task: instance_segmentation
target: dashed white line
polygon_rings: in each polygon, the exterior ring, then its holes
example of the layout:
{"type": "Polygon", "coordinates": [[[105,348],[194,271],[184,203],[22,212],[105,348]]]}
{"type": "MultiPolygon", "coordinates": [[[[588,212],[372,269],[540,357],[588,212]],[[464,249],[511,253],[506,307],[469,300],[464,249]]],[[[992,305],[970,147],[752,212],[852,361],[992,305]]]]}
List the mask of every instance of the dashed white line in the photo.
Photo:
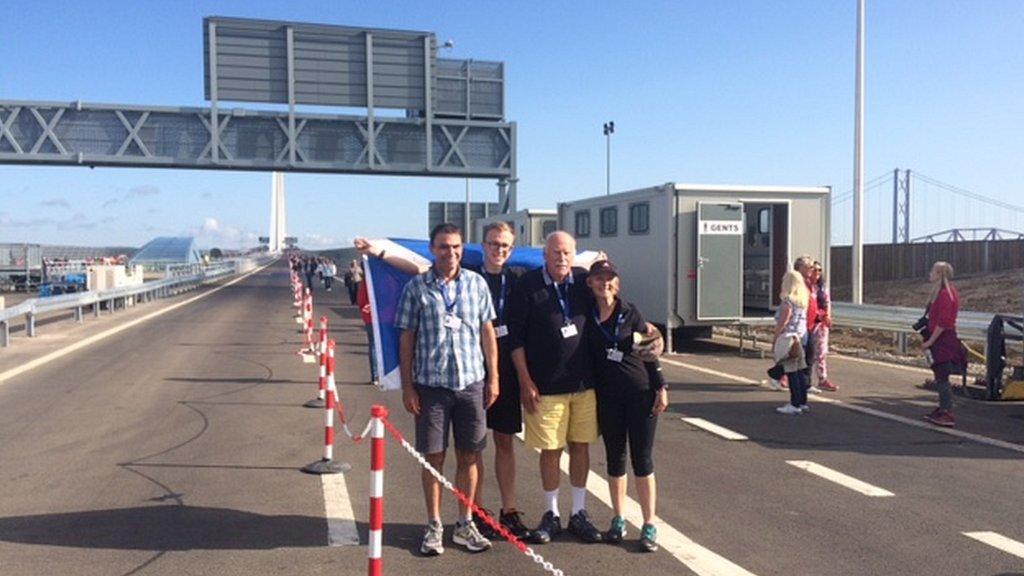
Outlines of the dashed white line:
{"type": "Polygon", "coordinates": [[[328,526],[328,540],[330,546],[351,546],[360,544],[354,513],[347,488],[344,474],[325,474],[321,476],[323,487],[326,515],[328,526]]]}
{"type": "Polygon", "coordinates": [[[973,539],[1020,558],[1024,559],[1024,543],[1016,541],[997,533],[989,531],[980,531],[976,532],[963,532],[962,534],[973,539]]]}
{"type": "Polygon", "coordinates": [[[734,441],[744,441],[749,439],[744,435],[723,427],[701,418],[691,417],[682,417],[682,421],[716,435],[727,440],[734,441]]]}
{"type": "Polygon", "coordinates": [[[735,381],[740,383],[752,385],[759,385],[758,381],[735,375],[726,373],[681,362],[664,357],[660,357],[660,362],[694,371],[735,381]]]}
{"type": "MultiPolygon", "coordinates": [[[[870,408],[844,402],[840,400],[820,395],[809,396],[810,401],[831,404],[843,408],[910,426],[929,430],[933,432],[952,436],[978,443],[1024,454],[1024,445],[1018,444],[950,428],[938,428],[922,420],[918,420],[905,417],[870,408]]],[[[700,372],[741,383],[757,385],[756,381],[740,376],[708,369],[693,365],[669,359],[662,357],[661,362],[694,371],[700,372]]]]}
{"type": "Polygon", "coordinates": [[[895,494],[885,489],[874,486],[842,473],[816,463],[808,461],[790,460],[786,460],[787,463],[822,478],[833,482],[847,488],[868,496],[875,497],[891,497],[895,494]]]}

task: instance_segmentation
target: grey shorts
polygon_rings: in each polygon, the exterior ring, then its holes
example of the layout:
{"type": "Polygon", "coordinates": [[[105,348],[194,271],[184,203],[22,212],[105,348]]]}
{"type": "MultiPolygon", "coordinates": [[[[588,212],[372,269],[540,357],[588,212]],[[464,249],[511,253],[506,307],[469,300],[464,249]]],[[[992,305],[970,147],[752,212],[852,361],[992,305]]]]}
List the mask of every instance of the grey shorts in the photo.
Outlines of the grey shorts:
{"type": "Polygon", "coordinates": [[[484,406],[484,383],[480,381],[458,391],[441,388],[416,385],[415,389],[419,395],[420,405],[420,414],[415,418],[416,432],[415,442],[417,451],[424,454],[433,454],[442,452],[448,448],[448,429],[452,430],[455,448],[460,451],[469,452],[478,452],[486,449],[486,412],[484,406]]]}

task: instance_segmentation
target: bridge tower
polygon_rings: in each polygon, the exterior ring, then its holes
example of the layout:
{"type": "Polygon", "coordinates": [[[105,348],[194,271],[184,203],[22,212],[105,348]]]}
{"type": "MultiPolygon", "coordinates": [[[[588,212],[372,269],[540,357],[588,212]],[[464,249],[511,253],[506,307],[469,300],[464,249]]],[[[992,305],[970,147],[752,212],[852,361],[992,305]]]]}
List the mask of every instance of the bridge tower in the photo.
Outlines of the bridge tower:
{"type": "Polygon", "coordinates": [[[271,212],[268,249],[272,253],[280,253],[286,248],[286,221],[284,175],[282,172],[272,172],[271,212]]]}

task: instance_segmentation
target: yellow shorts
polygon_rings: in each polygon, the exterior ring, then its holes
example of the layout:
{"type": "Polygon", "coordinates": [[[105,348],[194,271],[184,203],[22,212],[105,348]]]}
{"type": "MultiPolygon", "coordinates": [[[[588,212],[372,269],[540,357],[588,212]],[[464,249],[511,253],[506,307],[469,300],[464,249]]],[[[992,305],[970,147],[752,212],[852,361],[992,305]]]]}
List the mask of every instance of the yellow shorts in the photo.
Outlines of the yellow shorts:
{"type": "Polygon", "coordinates": [[[568,442],[577,443],[590,443],[596,441],[598,437],[597,406],[596,396],[594,390],[587,390],[582,392],[556,395],[540,395],[535,413],[524,410],[525,430],[525,442],[528,447],[545,450],[555,450],[564,448],[568,442]]]}

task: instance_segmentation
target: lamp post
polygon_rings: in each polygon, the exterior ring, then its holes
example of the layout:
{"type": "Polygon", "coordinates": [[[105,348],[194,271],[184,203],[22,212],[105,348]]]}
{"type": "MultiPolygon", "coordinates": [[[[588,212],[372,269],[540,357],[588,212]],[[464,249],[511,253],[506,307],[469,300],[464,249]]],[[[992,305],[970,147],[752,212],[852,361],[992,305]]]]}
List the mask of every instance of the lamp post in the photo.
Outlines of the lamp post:
{"type": "Polygon", "coordinates": [[[615,130],[615,126],[614,121],[610,121],[603,124],[603,132],[606,137],[606,195],[610,195],[610,148],[611,136],[615,130]]]}

